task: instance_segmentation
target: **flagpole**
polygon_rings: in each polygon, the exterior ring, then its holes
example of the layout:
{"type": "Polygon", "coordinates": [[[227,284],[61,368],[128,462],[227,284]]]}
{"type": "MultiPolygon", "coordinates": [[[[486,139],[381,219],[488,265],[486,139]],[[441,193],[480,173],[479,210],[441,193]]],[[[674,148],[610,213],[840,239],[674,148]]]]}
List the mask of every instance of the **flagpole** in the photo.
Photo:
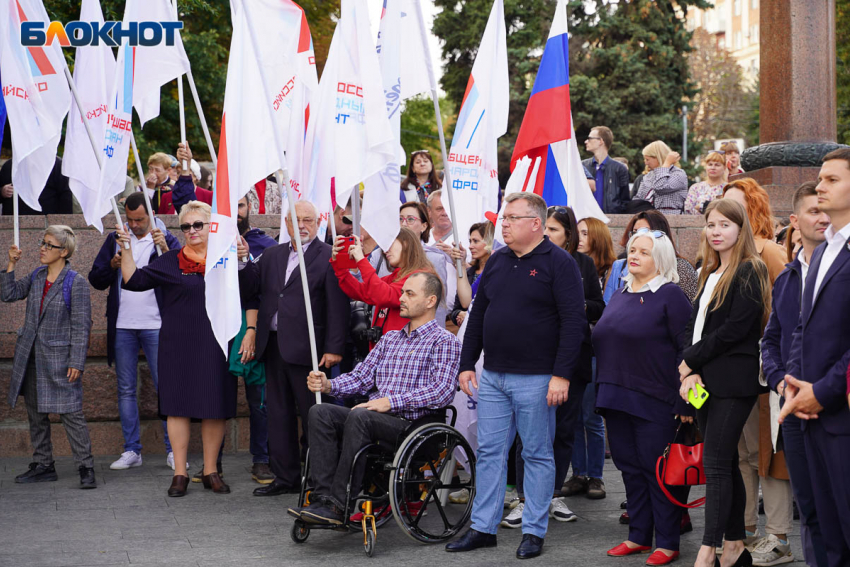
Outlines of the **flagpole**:
{"type": "Polygon", "coordinates": [[[203,132],[214,167],[214,171],[217,167],[217,156],[210,134],[198,94],[195,82],[191,70],[186,75],[188,80],[190,89],[200,120],[203,132]]]}
{"type": "Polygon", "coordinates": [[[20,248],[19,225],[19,212],[18,195],[17,188],[13,185],[13,206],[14,228],[14,243],[16,247],[20,248]]]}
{"type": "Polygon", "coordinates": [[[361,229],[360,224],[361,220],[360,201],[360,183],[351,191],[351,200],[353,233],[357,238],[361,238],[361,229]]]}
{"type": "MultiPolygon", "coordinates": [[[[421,6],[419,0],[413,0],[416,9],[422,43],[426,57],[426,63],[434,106],[441,152],[443,157],[444,181],[443,186],[448,188],[445,192],[448,196],[449,211],[452,222],[453,239],[456,244],[460,244],[456,219],[454,199],[448,164],[448,156],[439,102],[438,92],[430,54],[430,50],[426,40],[426,31],[421,6]]],[[[456,265],[458,280],[466,276],[461,259],[456,259],[456,265]]]]}
{"type": "MultiPolygon", "coordinates": [[[[149,217],[151,220],[151,226],[152,230],[155,225],[154,219],[156,218],[154,214],[150,200],[145,192],[145,180],[143,166],[142,168],[140,157],[132,130],[130,133],[131,146],[140,180],[140,188],[144,196],[144,200],[149,217]]],[[[156,250],[158,255],[162,256],[162,251],[159,245],[157,245],[156,250]]]]}
{"type": "MultiPolygon", "coordinates": [[[[319,372],[315,332],[312,314],[312,308],[306,272],[303,247],[301,242],[295,205],[296,201],[294,191],[289,182],[289,175],[286,165],[286,158],[278,129],[274,127],[274,120],[269,111],[269,124],[272,130],[279,159],[281,165],[279,183],[284,185],[288,195],[290,217],[294,232],[294,241],[298,256],[303,294],[305,302],[313,370],[319,372]]],[[[243,2],[241,6],[248,27],[255,56],[259,60],[260,51],[257,42],[255,30],[250,14],[243,2]]],[[[258,60],[258,68],[260,72],[263,91],[268,97],[270,91],[265,70],[258,60]]],[[[316,404],[321,404],[321,393],[315,392],[316,404]]]]}
{"type": "MultiPolygon", "coordinates": [[[[103,169],[102,157],[93,133],[74,81],[66,61],[64,57],[62,57],[64,72],[67,81],[78,109],[97,161],[99,170],[103,169]]],[[[116,218],[117,224],[120,228],[123,224],[117,204],[114,197],[110,197],[113,212],[116,218]]],[[[130,244],[126,241],[125,249],[130,251],[130,244]]]]}
{"type": "MultiPolygon", "coordinates": [[[[180,129],[181,143],[187,144],[185,116],[184,102],[183,81],[183,74],[177,77],[179,113],[180,129]]],[[[173,13],[175,21],[179,20],[177,4],[177,0],[173,0],[172,5],[173,13]]],[[[184,171],[188,169],[188,164],[186,160],[182,160],[182,167],[184,171]]]]}

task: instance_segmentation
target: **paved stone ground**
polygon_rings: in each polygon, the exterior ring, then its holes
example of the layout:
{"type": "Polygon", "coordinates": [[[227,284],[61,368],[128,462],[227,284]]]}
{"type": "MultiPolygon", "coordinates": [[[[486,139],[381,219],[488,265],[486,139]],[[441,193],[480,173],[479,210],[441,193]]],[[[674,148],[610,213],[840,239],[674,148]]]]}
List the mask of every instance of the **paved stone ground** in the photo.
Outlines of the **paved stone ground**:
{"type": "MultiPolygon", "coordinates": [[[[145,466],[125,471],[109,471],[110,457],[97,457],[98,490],[78,490],[78,476],[69,457],[57,460],[58,482],[29,485],[14,485],[14,476],[25,470],[29,459],[12,458],[0,460],[0,567],[51,567],[132,565],[138,567],[169,565],[184,567],[250,567],[320,565],[324,567],[343,565],[489,565],[515,561],[514,552],[521,538],[520,530],[501,529],[498,548],[463,554],[445,554],[441,545],[422,545],[410,540],[392,521],[379,530],[375,558],[365,557],[361,536],[314,530],[305,544],[294,544],[288,535],[293,521],[285,514],[286,507],[295,503],[296,497],[255,498],[250,493],[257,485],[250,478],[250,454],[225,455],[223,466],[233,494],[216,495],[193,483],[186,498],[167,498],[171,472],[160,455],[145,456],[145,466]]],[[[538,565],[638,567],[644,564],[646,556],[619,559],[607,558],[604,552],[627,537],[627,528],[616,523],[625,491],[619,474],[608,460],[605,469],[608,498],[596,502],[580,497],[566,499],[580,519],[573,523],[550,522],[544,555],[532,563],[538,565]]],[[[676,565],[692,565],[699,546],[704,518],[700,509],[692,514],[695,531],[682,538],[683,555],[676,565]]],[[[798,534],[791,538],[795,557],[802,558],[798,534]]],[[[201,463],[197,454],[189,462],[201,463]]],[[[804,566],[802,560],[791,565],[804,566]]],[[[693,498],[703,491],[694,490],[693,498]]]]}

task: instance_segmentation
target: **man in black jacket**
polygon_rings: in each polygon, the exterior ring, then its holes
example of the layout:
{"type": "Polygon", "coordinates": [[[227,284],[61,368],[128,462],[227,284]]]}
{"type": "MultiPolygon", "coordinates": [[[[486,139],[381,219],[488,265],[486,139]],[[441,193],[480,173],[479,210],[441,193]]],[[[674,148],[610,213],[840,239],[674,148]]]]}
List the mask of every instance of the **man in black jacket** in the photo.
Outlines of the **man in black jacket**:
{"type": "MultiPolygon", "coordinates": [[[[256,496],[273,496],[298,491],[300,484],[300,462],[307,449],[307,420],[302,419],[301,451],[299,447],[297,415],[306,417],[316,398],[306,387],[306,377],[312,371],[306,309],[302,288],[298,255],[291,242],[267,248],[257,261],[244,263],[247,253],[240,260],[240,286],[244,305],[260,295],[255,357],[266,362],[267,378],[268,441],[270,466],[276,478],[273,482],[254,491],[256,496]]],[[[329,368],[337,364],[342,358],[350,315],[349,299],[341,290],[330,263],[331,247],[316,238],[318,227],[318,212],[312,203],[301,201],[295,205],[298,222],[297,236],[287,215],[286,227],[291,239],[301,238],[315,330],[317,353],[323,353],[318,366],[329,368]]]]}
{"type": "Polygon", "coordinates": [[[585,168],[594,176],[595,182],[594,197],[605,214],[616,214],[625,212],[625,207],[630,200],[629,187],[629,172],[626,166],[610,157],[608,153],[613,141],[613,132],[605,126],[597,126],[592,129],[585,142],[585,147],[588,152],[592,153],[594,157],[581,161],[585,168]]]}
{"type": "MultiPolygon", "coordinates": [[[[38,211],[31,208],[19,197],[19,215],[73,214],[73,196],[70,190],[68,177],[64,176],[61,171],[62,164],[61,159],[57,157],[54,166],[40,195],[39,200],[42,210],[38,211]]],[[[13,207],[12,160],[10,159],[0,169],[0,203],[3,215],[13,215],[13,207]]]]}

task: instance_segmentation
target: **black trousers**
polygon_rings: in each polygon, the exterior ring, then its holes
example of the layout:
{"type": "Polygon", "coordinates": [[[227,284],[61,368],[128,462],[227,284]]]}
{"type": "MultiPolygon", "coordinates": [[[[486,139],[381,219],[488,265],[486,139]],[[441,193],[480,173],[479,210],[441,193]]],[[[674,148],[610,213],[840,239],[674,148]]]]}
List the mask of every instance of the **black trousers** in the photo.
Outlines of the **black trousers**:
{"type": "Polygon", "coordinates": [[[277,345],[277,333],[270,333],[268,346],[266,350],[266,404],[268,416],[268,444],[270,468],[278,481],[292,488],[300,487],[301,477],[301,462],[308,448],[308,422],[306,418],[310,409],[315,403],[315,394],[307,389],[307,378],[312,368],[307,366],[289,364],[281,359],[277,345]],[[299,442],[297,417],[302,415],[302,434],[299,442]]]}
{"type": "MultiPolygon", "coordinates": [[[[356,453],[366,445],[379,441],[395,445],[399,436],[412,424],[408,420],[388,414],[362,409],[351,409],[331,404],[313,405],[309,413],[310,461],[310,473],[315,495],[329,500],[340,510],[344,509],[349,478],[356,453]]],[[[351,479],[351,490],[354,494],[362,484],[363,467],[358,466],[351,479]]],[[[360,463],[365,465],[365,460],[360,463]]]]}
{"type": "MultiPolygon", "coordinates": [[[[567,402],[556,408],[556,429],[553,447],[556,471],[553,495],[559,496],[571,464],[574,445],[576,428],[582,413],[582,408],[586,382],[574,380],[575,387],[571,384],[567,402]]],[[[524,462],[522,456],[522,440],[517,435],[515,460],[516,464],[516,483],[518,496],[524,497],[523,483],[524,471],[524,462]]]]}
{"type": "Polygon", "coordinates": [[[742,398],[723,398],[711,396],[697,412],[697,420],[704,439],[703,460],[706,482],[705,527],[702,545],[718,547],[722,545],[723,539],[737,541],[745,539],[745,524],[746,490],[739,467],[738,444],[748,417],[758,396],[742,398]]]}

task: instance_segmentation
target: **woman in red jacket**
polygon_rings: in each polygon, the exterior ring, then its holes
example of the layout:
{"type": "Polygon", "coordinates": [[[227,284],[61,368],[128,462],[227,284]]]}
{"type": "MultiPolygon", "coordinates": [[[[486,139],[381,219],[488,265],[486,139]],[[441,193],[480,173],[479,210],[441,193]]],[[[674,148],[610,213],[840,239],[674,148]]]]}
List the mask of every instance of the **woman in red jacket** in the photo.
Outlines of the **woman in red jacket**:
{"type": "Polygon", "coordinates": [[[406,227],[402,227],[394,242],[385,253],[388,264],[394,269],[392,273],[380,279],[373,267],[365,257],[359,238],[348,250],[349,255],[357,264],[360,275],[360,282],[349,269],[339,267],[335,261],[338,253],[342,250],[344,237],[338,237],[332,252],[331,260],[341,288],[351,299],[364,302],[374,307],[372,325],[381,329],[382,335],[390,331],[401,330],[409,321],[400,316],[400,299],[403,284],[410,275],[417,272],[435,272],[420,243],[418,235],[406,227]]]}

